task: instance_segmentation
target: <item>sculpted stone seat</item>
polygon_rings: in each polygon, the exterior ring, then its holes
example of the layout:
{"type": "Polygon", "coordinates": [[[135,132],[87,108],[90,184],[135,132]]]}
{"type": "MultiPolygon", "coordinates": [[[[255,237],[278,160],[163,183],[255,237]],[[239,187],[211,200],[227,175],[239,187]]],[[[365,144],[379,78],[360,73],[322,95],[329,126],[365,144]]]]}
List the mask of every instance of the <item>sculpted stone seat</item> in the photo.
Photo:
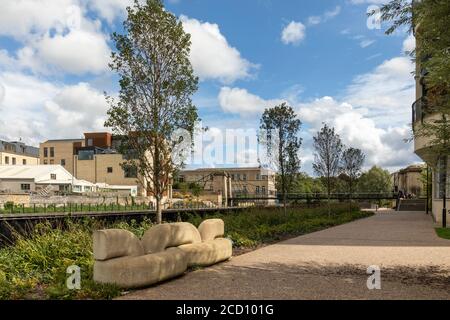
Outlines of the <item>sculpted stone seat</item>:
{"type": "Polygon", "coordinates": [[[197,230],[192,224],[183,222],[157,225],[147,230],[141,240],[128,230],[112,229],[95,231],[93,235],[94,269],[94,281],[102,283],[111,283],[126,288],[132,288],[148,286],[177,276],[185,272],[188,266],[198,265],[207,266],[230,258],[232,254],[232,244],[230,240],[221,238],[224,233],[224,222],[218,218],[203,221],[197,230]]]}
{"type": "Polygon", "coordinates": [[[199,241],[195,241],[189,244],[180,245],[179,248],[187,254],[188,266],[208,266],[229,259],[232,255],[232,243],[229,239],[223,238],[224,232],[224,222],[220,219],[210,219],[202,222],[198,227],[199,241]]]}

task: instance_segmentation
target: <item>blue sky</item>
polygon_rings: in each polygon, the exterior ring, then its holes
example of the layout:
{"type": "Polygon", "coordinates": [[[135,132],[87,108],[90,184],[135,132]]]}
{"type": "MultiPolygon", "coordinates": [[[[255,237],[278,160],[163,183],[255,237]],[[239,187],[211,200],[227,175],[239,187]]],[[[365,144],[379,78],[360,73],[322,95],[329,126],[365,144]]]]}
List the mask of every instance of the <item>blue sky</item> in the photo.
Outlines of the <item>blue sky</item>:
{"type": "MultiPolygon", "coordinates": [[[[260,116],[265,108],[286,101],[295,109],[303,123],[301,135],[304,141],[302,150],[303,170],[310,172],[313,153],[311,142],[312,136],[324,122],[334,126],[346,145],[361,148],[367,155],[366,166],[377,165],[393,170],[419,160],[413,153],[411,144],[403,141],[412,135],[409,128],[411,104],[414,100],[413,65],[403,51],[414,48],[414,39],[402,31],[387,37],[382,29],[368,28],[366,12],[369,6],[379,4],[384,0],[357,0],[287,1],[256,0],[236,1],[167,0],[166,8],[180,18],[186,30],[192,37],[191,61],[200,80],[199,90],[194,98],[204,125],[211,128],[202,146],[211,151],[211,144],[217,148],[228,147],[223,153],[235,151],[230,140],[222,140],[226,129],[257,129],[260,116]]],[[[102,130],[107,107],[103,95],[104,90],[113,95],[117,92],[117,79],[108,69],[107,65],[112,45],[108,35],[113,31],[120,31],[128,0],[24,0],[20,1],[5,0],[0,3],[0,138],[25,141],[34,144],[49,138],[80,137],[85,131],[102,130]]],[[[257,151],[251,144],[244,153],[249,155],[247,163],[238,157],[232,162],[214,157],[195,166],[251,165],[257,151]]]]}

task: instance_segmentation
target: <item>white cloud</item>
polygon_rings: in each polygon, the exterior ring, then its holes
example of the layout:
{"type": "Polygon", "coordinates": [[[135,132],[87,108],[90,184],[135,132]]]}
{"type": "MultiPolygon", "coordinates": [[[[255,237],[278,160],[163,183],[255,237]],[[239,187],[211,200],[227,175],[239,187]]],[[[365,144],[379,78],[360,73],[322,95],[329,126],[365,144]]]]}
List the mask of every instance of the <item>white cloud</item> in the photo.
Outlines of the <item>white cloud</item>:
{"type": "Polygon", "coordinates": [[[231,83],[239,79],[244,79],[252,76],[252,72],[257,66],[242,58],[240,52],[229,44],[227,40],[221,32],[218,25],[189,18],[182,15],[180,19],[186,32],[191,34],[191,41],[192,41],[190,58],[195,72],[202,80],[211,79],[216,79],[226,83],[231,83]]]}
{"type": "Polygon", "coordinates": [[[287,45],[289,44],[298,45],[305,37],[305,26],[300,22],[291,21],[283,30],[281,35],[281,39],[283,43],[287,45]]]}
{"type": "Polygon", "coordinates": [[[218,96],[219,104],[223,111],[230,113],[239,114],[242,116],[249,116],[262,113],[265,108],[271,107],[282,102],[282,100],[265,100],[256,95],[250,93],[245,89],[225,87],[222,87],[218,96]]]}
{"type": "Polygon", "coordinates": [[[59,1],[47,0],[29,0],[13,1],[8,0],[0,2],[0,35],[12,37],[23,45],[14,52],[8,52],[11,59],[15,59],[14,66],[31,70],[34,74],[41,73],[48,75],[53,72],[65,72],[79,75],[87,73],[97,74],[106,71],[109,57],[111,51],[107,43],[107,37],[101,30],[101,22],[88,16],[88,12],[85,6],[87,1],[75,0],[63,0],[59,1]]]}
{"type": "Polygon", "coordinates": [[[405,53],[412,52],[414,49],[415,51],[416,44],[416,40],[413,34],[411,34],[404,40],[402,50],[405,53]]]}
{"type": "Polygon", "coordinates": [[[108,70],[108,64],[110,53],[110,49],[107,44],[104,35],[100,33],[81,30],[73,30],[65,35],[56,35],[52,37],[47,35],[41,40],[37,42],[34,48],[36,57],[40,62],[58,70],[73,74],[79,74],[90,73],[97,74],[108,70]]]}
{"type": "Polygon", "coordinates": [[[52,84],[36,77],[13,72],[3,72],[0,76],[0,82],[5,89],[4,98],[0,105],[1,111],[0,125],[1,129],[0,134],[1,138],[16,140],[23,138],[25,142],[37,145],[44,140],[50,138],[64,138],[79,137],[84,131],[104,130],[103,123],[107,108],[107,105],[102,93],[98,92],[85,82],[68,86],[52,84]]]}
{"type": "Polygon", "coordinates": [[[311,25],[316,25],[325,22],[334,17],[335,17],[340,14],[341,10],[341,8],[340,6],[336,6],[334,9],[327,11],[322,15],[318,16],[312,16],[308,17],[308,24],[311,25]]]}
{"type": "Polygon", "coordinates": [[[365,39],[366,40],[362,40],[360,43],[361,48],[365,48],[370,46],[376,42],[375,40],[365,39]]]}
{"type": "Polygon", "coordinates": [[[66,28],[71,19],[73,12],[71,9],[77,2],[73,0],[42,0],[38,1],[34,0],[2,0],[0,3],[0,35],[11,36],[20,41],[26,38],[32,37],[37,34],[42,34],[51,29],[53,29],[59,32],[66,28]]]}
{"type": "Polygon", "coordinates": [[[81,0],[85,1],[89,9],[93,10],[95,12],[109,23],[111,23],[118,17],[122,17],[120,18],[126,17],[126,7],[132,5],[134,1],[132,0],[81,0]]]}
{"type": "Polygon", "coordinates": [[[376,119],[379,124],[389,123],[394,125],[409,123],[411,103],[414,101],[415,87],[414,79],[411,73],[415,68],[409,57],[396,57],[385,61],[371,72],[356,77],[348,87],[343,99],[357,108],[363,108],[367,110],[370,117],[376,119]]]}
{"type": "MultiPolygon", "coordinates": [[[[326,123],[334,127],[346,145],[362,149],[366,155],[366,167],[377,165],[393,169],[418,160],[412,151],[412,144],[405,143],[404,139],[408,137],[410,130],[406,123],[396,127],[383,128],[373,119],[364,114],[363,110],[357,109],[347,102],[339,102],[330,97],[324,97],[311,102],[299,105],[298,110],[300,119],[309,126],[309,137],[313,136],[321,127],[322,123],[326,123]]],[[[306,138],[307,143],[305,147],[311,149],[311,138],[306,138]]]]}

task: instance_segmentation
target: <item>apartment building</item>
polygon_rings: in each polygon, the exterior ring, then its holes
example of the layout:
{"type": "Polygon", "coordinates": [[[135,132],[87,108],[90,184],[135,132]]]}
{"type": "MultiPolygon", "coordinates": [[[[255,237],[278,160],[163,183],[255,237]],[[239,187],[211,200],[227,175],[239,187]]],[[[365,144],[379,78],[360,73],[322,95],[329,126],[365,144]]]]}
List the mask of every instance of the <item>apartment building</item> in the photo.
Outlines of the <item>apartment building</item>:
{"type": "MultiPolygon", "coordinates": [[[[441,224],[444,217],[443,210],[444,200],[444,190],[446,190],[445,198],[447,199],[446,204],[446,220],[449,221],[450,216],[449,212],[450,204],[450,180],[449,176],[450,168],[450,150],[444,153],[436,151],[437,146],[433,144],[433,138],[420,134],[420,128],[425,122],[440,120],[441,114],[437,113],[435,107],[429,103],[427,97],[431,97],[433,93],[429,91],[425,78],[427,71],[422,68],[418,60],[416,63],[416,100],[412,105],[412,123],[414,134],[414,148],[415,152],[422,160],[426,162],[431,169],[432,173],[432,212],[435,222],[441,224]]],[[[415,29],[417,50],[420,50],[420,30],[416,27],[415,29]]]]}
{"type": "Polygon", "coordinates": [[[402,191],[405,195],[409,194],[418,197],[424,196],[426,191],[424,187],[424,182],[422,178],[422,174],[423,170],[426,170],[426,166],[421,164],[411,165],[398,171],[391,174],[391,179],[394,187],[394,191],[397,192],[402,191]]]}
{"type": "Polygon", "coordinates": [[[0,140],[0,165],[38,165],[40,160],[39,157],[39,149],[35,147],[29,146],[21,142],[13,141],[15,142],[9,142],[0,140]]]}
{"type": "Polygon", "coordinates": [[[270,170],[258,167],[247,167],[245,168],[204,168],[193,170],[184,170],[179,173],[178,178],[178,182],[195,183],[200,184],[205,191],[221,193],[224,197],[255,196],[265,197],[276,195],[275,178],[275,173],[270,170]]]}
{"type": "Polygon", "coordinates": [[[52,140],[46,141],[40,144],[41,163],[50,165],[57,164],[61,165],[77,179],[87,181],[96,184],[102,184],[120,186],[138,186],[138,195],[148,196],[150,195],[146,187],[139,182],[136,168],[131,168],[124,170],[121,165],[125,161],[124,156],[117,151],[118,140],[112,134],[105,132],[96,132],[94,133],[84,133],[84,139],[52,140]]]}

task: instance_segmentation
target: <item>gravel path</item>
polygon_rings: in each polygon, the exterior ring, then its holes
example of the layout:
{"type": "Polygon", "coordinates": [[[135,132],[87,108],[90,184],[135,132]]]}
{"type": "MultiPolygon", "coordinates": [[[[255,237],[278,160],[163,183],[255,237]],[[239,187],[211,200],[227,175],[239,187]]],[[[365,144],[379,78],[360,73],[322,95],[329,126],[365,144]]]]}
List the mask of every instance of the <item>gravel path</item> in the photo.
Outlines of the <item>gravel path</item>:
{"type": "Polygon", "coordinates": [[[189,273],[181,277],[147,289],[132,292],[120,298],[125,299],[450,299],[450,241],[438,238],[434,232],[431,217],[419,212],[405,212],[383,211],[372,217],[295,238],[259,249],[233,258],[227,262],[208,268],[189,273]],[[381,270],[381,290],[368,290],[366,284],[368,276],[365,270],[372,265],[378,265],[381,270]]]}

